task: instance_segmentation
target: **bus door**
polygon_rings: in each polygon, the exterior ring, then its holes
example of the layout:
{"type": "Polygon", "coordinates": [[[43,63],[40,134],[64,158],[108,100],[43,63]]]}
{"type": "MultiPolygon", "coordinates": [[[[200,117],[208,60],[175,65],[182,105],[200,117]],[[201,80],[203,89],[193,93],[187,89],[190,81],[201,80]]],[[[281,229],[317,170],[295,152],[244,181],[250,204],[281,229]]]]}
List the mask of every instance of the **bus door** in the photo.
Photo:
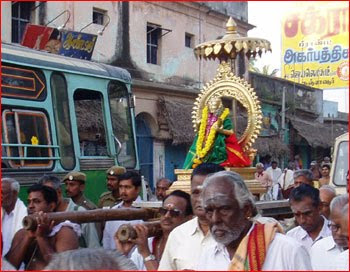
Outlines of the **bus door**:
{"type": "Polygon", "coordinates": [[[84,88],[80,87],[75,89],[72,94],[72,104],[74,111],[74,117],[71,122],[75,124],[77,134],[78,144],[76,148],[80,163],[81,170],[100,169],[106,169],[113,165],[118,164],[128,168],[135,168],[136,160],[134,142],[129,102],[129,95],[125,84],[115,81],[108,82],[101,79],[95,79],[88,84],[89,88],[84,88]]]}

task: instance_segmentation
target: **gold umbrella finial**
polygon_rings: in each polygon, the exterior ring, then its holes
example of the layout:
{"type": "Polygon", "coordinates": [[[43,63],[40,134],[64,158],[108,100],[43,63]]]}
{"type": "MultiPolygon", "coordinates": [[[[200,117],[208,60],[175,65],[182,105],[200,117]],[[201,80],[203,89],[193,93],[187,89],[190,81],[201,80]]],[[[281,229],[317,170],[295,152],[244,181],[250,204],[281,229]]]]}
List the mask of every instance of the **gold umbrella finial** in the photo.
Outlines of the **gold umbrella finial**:
{"type": "Polygon", "coordinates": [[[226,24],[226,34],[238,34],[237,31],[237,25],[233,18],[231,16],[226,24]]]}

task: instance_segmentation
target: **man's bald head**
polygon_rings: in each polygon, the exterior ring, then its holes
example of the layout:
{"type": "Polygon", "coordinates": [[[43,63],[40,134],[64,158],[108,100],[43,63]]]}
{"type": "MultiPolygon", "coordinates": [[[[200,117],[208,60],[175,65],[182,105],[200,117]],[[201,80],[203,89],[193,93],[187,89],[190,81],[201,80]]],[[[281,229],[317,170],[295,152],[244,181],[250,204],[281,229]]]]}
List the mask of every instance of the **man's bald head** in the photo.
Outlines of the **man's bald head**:
{"type": "Polygon", "coordinates": [[[6,211],[9,214],[15,207],[16,202],[18,197],[19,189],[20,191],[20,186],[18,181],[12,178],[2,178],[1,181],[2,195],[1,193],[2,199],[2,206],[6,211]]]}
{"type": "Polygon", "coordinates": [[[333,199],[336,195],[335,189],[332,187],[328,185],[323,185],[319,190],[320,194],[321,206],[321,214],[325,216],[328,220],[329,219],[330,213],[330,204],[333,199]]]}

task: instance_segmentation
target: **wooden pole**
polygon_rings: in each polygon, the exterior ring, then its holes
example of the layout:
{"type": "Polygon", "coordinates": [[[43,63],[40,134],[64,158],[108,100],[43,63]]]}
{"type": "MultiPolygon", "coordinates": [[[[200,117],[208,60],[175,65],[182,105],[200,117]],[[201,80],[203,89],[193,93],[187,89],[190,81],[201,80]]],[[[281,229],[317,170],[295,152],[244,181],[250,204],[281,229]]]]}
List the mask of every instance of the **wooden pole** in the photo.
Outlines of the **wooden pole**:
{"type": "MultiPolygon", "coordinates": [[[[151,218],[156,218],[158,209],[136,208],[123,208],[121,209],[98,209],[83,211],[59,212],[47,213],[48,219],[53,221],[57,224],[66,220],[68,220],[74,223],[81,223],[98,222],[114,220],[133,220],[140,219],[147,220],[151,218]]],[[[34,214],[24,217],[22,223],[24,228],[32,231],[36,230],[37,224],[36,218],[38,214],[34,214]]]]}
{"type": "MultiPolygon", "coordinates": [[[[137,234],[135,230],[131,224],[124,224],[119,227],[119,228],[115,235],[121,243],[125,243],[126,242],[130,239],[135,239],[137,238],[137,234]]],[[[147,227],[148,231],[148,237],[159,236],[162,234],[162,230],[160,225],[160,221],[155,221],[151,222],[146,222],[142,224],[147,227]]]]}

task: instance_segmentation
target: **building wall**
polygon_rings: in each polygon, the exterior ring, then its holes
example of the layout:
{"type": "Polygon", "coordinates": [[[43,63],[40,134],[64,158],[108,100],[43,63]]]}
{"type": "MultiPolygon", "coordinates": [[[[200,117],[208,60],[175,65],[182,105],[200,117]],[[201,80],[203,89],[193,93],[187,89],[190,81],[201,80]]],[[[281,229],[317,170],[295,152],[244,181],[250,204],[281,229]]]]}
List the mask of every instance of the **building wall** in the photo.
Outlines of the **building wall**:
{"type": "MultiPolygon", "coordinates": [[[[225,34],[225,25],[228,18],[227,14],[238,14],[239,19],[246,19],[247,7],[246,3],[205,4],[178,2],[118,2],[108,1],[86,2],[64,1],[49,1],[43,4],[45,6],[44,23],[49,22],[62,12],[68,10],[71,16],[64,29],[79,31],[92,22],[92,12],[94,7],[100,9],[105,10],[110,18],[110,23],[106,28],[103,35],[98,37],[92,59],[99,62],[111,63],[115,60],[127,57],[121,54],[126,50],[130,50],[131,60],[135,69],[144,74],[144,79],[179,85],[188,85],[195,88],[200,88],[201,83],[211,80],[216,72],[218,61],[202,61],[195,58],[192,48],[185,47],[185,33],[193,34],[193,47],[205,41],[216,39],[225,34]],[[146,64],[146,26],[148,22],[160,25],[172,31],[161,38],[160,52],[160,65],[146,64]],[[127,30],[130,38],[128,43],[123,42],[127,30]],[[122,14],[124,6],[128,6],[128,14],[122,14]],[[210,12],[213,7],[218,11],[210,12]],[[224,14],[219,13],[220,8],[224,14]],[[129,49],[123,48],[130,45],[129,49]],[[128,17],[126,21],[122,20],[128,17]]],[[[2,41],[11,42],[11,2],[2,2],[2,29],[2,41]]],[[[52,27],[59,27],[67,21],[69,15],[64,13],[48,25],[52,27]]],[[[95,34],[104,27],[97,24],[91,24],[82,31],[95,34]]],[[[249,28],[248,24],[238,22],[238,30],[241,35],[246,35],[249,28]]],[[[39,23],[37,11],[32,23],[39,23]]]]}
{"type": "Polygon", "coordinates": [[[133,64],[143,73],[142,77],[146,80],[150,80],[178,85],[188,85],[198,88],[201,82],[206,82],[213,78],[216,72],[218,61],[201,61],[195,58],[192,48],[185,47],[185,32],[193,35],[194,46],[206,41],[215,39],[225,34],[225,26],[227,17],[222,15],[209,15],[206,13],[207,9],[192,3],[163,2],[130,2],[130,53],[133,64]],[[172,31],[162,37],[160,44],[159,65],[146,63],[146,33],[147,23],[155,24],[172,31]]]}
{"type": "MultiPolygon", "coordinates": [[[[109,62],[116,53],[116,42],[120,36],[117,30],[118,20],[120,19],[119,10],[120,3],[111,1],[80,2],[68,1],[57,1],[51,2],[47,2],[47,16],[48,20],[57,16],[61,11],[68,10],[70,13],[70,19],[65,28],[70,30],[79,31],[84,27],[87,26],[83,31],[87,33],[96,34],[100,30],[102,30],[103,26],[98,24],[87,25],[92,22],[93,7],[103,10],[108,11],[107,13],[110,18],[110,23],[106,28],[102,36],[98,36],[92,58],[92,60],[100,62],[109,62]]],[[[64,14],[53,22],[49,26],[57,27],[63,24],[68,18],[68,14],[64,14]]]]}
{"type": "Polygon", "coordinates": [[[216,11],[227,15],[232,16],[246,22],[248,21],[248,4],[245,0],[245,2],[230,2],[232,1],[220,2],[214,1],[212,2],[199,2],[202,4],[211,8],[216,11]]]}
{"type": "MultiPolygon", "coordinates": [[[[105,10],[111,19],[102,36],[98,36],[92,59],[94,61],[120,66],[129,70],[134,80],[132,90],[136,98],[135,115],[147,116],[147,122],[151,129],[155,144],[154,167],[153,172],[155,179],[166,172],[165,165],[170,169],[170,163],[163,160],[168,157],[170,161],[175,155],[170,155],[177,149],[164,148],[164,142],[169,140],[169,133],[159,129],[157,122],[157,101],[160,96],[185,99],[189,102],[193,102],[203,84],[209,81],[215,76],[219,61],[205,61],[194,58],[193,48],[185,48],[185,33],[193,34],[193,47],[203,42],[216,39],[223,36],[226,31],[225,26],[230,14],[238,17],[238,31],[242,36],[246,36],[247,31],[253,27],[247,23],[247,3],[221,3],[173,2],[124,2],[103,1],[87,2],[65,1],[49,1],[41,5],[46,8],[39,21],[37,13],[32,22],[38,24],[40,20],[45,24],[65,10],[70,11],[70,17],[64,29],[79,31],[86,26],[83,32],[95,34],[104,27],[96,24],[87,25],[92,22],[93,7],[105,10]],[[147,64],[146,57],[147,23],[153,23],[172,31],[161,38],[160,47],[160,60],[159,65],[147,64]],[[169,149],[169,156],[164,155],[169,149]]],[[[2,41],[11,42],[11,2],[1,2],[2,8],[2,41]]],[[[58,27],[64,24],[68,19],[69,14],[65,13],[48,25],[52,27],[58,27]]],[[[186,155],[184,147],[180,152],[182,156],[186,155]]],[[[179,164],[180,160],[177,156],[175,165],[179,164]]]]}
{"type": "Polygon", "coordinates": [[[260,99],[281,105],[283,88],[286,90],[286,95],[285,99],[287,111],[286,114],[292,115],[297,114],[301,114],[301,110],[305,114],[319,122],[323,122],[323,90],[314,88],[299,84],[296,84],[290,81],[275,77],[272,77],[256,73],[250,73],[250,83],[255,90],[259,98],[260,99]]]}
{"type": "Polygon", "coordinates": [[[7,2],[1,1],[1,39],[3,42],[7,42],[10,43],[11,41],[11,2],[7,2]]]}
{"type": "Polygon", "coordinates": [[[323,103],[323,117],[331,117],[335,118],[338,117],[338,102],[324,100],[323,103]]]}

